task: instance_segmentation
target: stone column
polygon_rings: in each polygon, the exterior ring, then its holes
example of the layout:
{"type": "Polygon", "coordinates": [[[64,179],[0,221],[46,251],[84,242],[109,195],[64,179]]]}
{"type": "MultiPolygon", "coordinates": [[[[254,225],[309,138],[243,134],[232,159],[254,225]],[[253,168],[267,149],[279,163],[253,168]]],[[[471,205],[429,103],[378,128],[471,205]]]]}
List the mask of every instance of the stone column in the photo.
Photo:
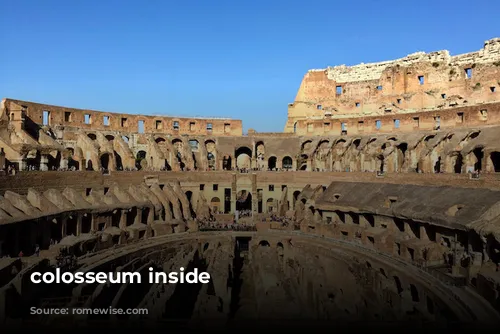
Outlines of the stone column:
{"type": "Polygon", "coordinates": [[[48,158],[46,154],[42,154],[40,159],[40,163],[39,170],[42,171],[48,171],[48,158]]]}
{"type": "Polygon", "coordinates": [[[82,215],[78,214],[77,218],[76,235],[77,236],[79,236],[81,234],[82,226],[82,217],[83,219],[82,215]]]}
{"type": "Polygon", "coordinates": [[[141,208],[137,208],[136,211],[136,216],[134,218],[134,224],[136,224],[141,223],[142,215],[142,213],[143,209],[141,208]]]}
{"type": "Polygon", "coordinates": [[[256,213],[258,212],[258,203],[257,184],[257,175],[254,173],[253,173],[251,178],[252,182],[252,189],[251,193],[252,197],[252,216],[256,213]]]}
{"type": "Polygon", "coordinates": [[[234,214],[236,211],[236,205],[237,187],[237,177],[236,173],[233,173],[232,176],[231,195],[231,212],[229,212],[234,214]]]}
{"type": "Polygon", "coordinates": [[[121,211],[120,221],[119,224],[119,228],[123,230],[126,228],[127,216],[127,210],[125,209],[121,211]]]}
{"type": "Polygon", "coordinates": [[[147,225],[149,225],[153,223],[154,219],[154,207],[150,207],[150,208],[147,219],[147,225]]]}
{"type": "Polygon", "coordinates": [[[61,223],[61,239],[65,237],[67,234],[67,223],[68,217],[63,216],[61,223]]]}
{"type": "Polygon", "coordinates": [[[0,170],[5,170],[7,169],[4,148],[0,148],[0,170]]]}
{"type": "Polygon", "coordinates": [[[97,218],[96,220],[97,215],[96,214],[92,214],[91,217],[91,232],[93,231],[97,231],[98,229],[97,218]]]}

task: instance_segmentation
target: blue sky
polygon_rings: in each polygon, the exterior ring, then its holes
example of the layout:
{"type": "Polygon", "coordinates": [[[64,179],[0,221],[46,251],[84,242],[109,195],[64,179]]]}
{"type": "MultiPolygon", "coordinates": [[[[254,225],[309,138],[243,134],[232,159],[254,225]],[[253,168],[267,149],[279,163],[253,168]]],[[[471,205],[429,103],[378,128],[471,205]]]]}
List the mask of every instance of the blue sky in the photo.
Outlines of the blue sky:
{"type": "Polygon", "coordinates": [[[203,0],[148,0],[138,1],[116,0],[43,0],[2,0],[0,26],[0,96],[71,107],[128,113],[188,116],[215,116],[242,119],[245,130],[252,128],[260,132],[281,132],[287,119],[287,103],[293,102],[303,76],[308,69],[344,64],[348,65],[393,59],[418,51],[433,51],[448,49],[453,55],[480,49],[485,40],[500,36],[498,21],[500,1],[429,0],[411,1],[255,0],[251,1],[203,0]]]}

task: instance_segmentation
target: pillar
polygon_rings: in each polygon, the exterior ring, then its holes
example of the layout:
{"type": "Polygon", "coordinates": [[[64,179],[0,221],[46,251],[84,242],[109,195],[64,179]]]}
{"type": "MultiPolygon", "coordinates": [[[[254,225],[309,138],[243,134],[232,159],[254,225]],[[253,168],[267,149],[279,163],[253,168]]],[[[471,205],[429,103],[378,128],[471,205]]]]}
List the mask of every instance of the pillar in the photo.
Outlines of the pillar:
{"type": "Polygon", "coordinates": [[[150,207],[150,208],[147,219],[147,225],[149,225],[153,223],[154,219],[154,209],[155,209],[154,207],[150,207]]]}
{"type": "Polygon", "coordinates": [[[76,232],[76,236],[79,236],[81,234],[82,226],[82,215],[79,214],[77,217],[77,223],[76,232]]]}
{"type": "Polygon", "coordinates": [[[0,170],[6,170],[7,166],[6,165],[6,160],[5,155],[4,148],[0,148],[0,170]]]}
{"type": "Polygon", "coordinates": [[[46,154],[42,154],[40,159],[40,163],[39,170],[42,171],[48,171],[48,158],[46,154]]]}
{"type": "Polygon", "coordinates": [[[97,225],[97,214],[92,214],[91,217],[91,232],[96,231],[98,230],[97,225]]]}
{"type": "Polygon", "coordinates": [[[254,173],[253,173],[251,178],[252,182],[252,189],[251,193],[252,197],[252,216],[256,213],[258,212],[258,203],[257,184],[257,175],[254,173]]]}
{"type": "Polygon", "coordinates": [[[231,194],[231,213],[233,213],[233,215],[236,211],[236,204],[237,186],[237,175],[236,173],[232,173],[232,177],[231,194]]]}
{"type": "Polygon", "coordinates": [[[61,224],[61,239],[65,237],[67,234],[67,221],[68,219],[65,215],[62,219],[61,224]]]}
{"type": "Polygon", "coordinates": [[[123,230],[126,228],[127,216],[127,210],[122,210],[121,213],[119,225],[119,228],[123,230]]]}

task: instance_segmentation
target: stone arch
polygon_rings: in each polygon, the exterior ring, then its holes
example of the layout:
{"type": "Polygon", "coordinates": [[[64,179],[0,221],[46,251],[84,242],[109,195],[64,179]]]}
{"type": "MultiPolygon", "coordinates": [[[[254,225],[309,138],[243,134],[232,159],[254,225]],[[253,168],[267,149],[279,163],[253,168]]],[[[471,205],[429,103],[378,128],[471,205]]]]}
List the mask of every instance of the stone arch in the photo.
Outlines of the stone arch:
{"type": "Polygon", "coordinates": [[[159,144],[166,144],[166,139],[162,137],[157,137],[155,140],[156,143],[159,144]]]}
{"type": "Polygon", "coordinates": [[[101,168],[106,169],[104,170],[109,170],[111,167],[111,155],[108,153],[103,153],[102,155],[101,153],[100,160],[101,168]]]}
{"type": "Polygon", "coordinates": [[[221,212],[221,202],[219,198],[220,197],[213,197],[210,202],[210,206],[213,213],[217,213],[221,212]]]}
{"type": "Polygon", "coordinates": [[[460,174],[462,172],[463,162],[463,157],[461,153],[460,152],[456,152],[452,157],[453,165],[453,169],[454,173],[460,174]]]}
{"type": "Polygon", "coordinates": [[[396,288],[399,295],[403,292],[403,289],[401,281],[398,276],[393,276],[394,281],[395,285],[396,288]]]}
{"type": "Polygon", "coordinates": [[[492,165],[492,171],[495,172],[500,172],[500,152],[496,151],[494,151],[490,153],[490,158],[492,165]]]}
{"type": "Polygon", "coordinates": [[[210,139],[205,141],[204,143],[207,154],[208,168],[211,170],[215,170],[216,168],[217,155],[216,148],[216,144],[214,140],[210,139]]]}
{"type": "Polygon", "coordinates": [[[255,158],[262,160],[266,159],[265,158],[265,146],[263,141],[257,141],[255,145],[255,158]]]}
{"type": "Polygon", "coordinates": [[[147,165],[147,161],[146,159],[147,155],[145,151],[141,150],[137,152],[136,157],[136,163],[135,165],[138,170],[140,170],[145,166],[143,165],[147,165]]]}
{"type": "Polygon", "coordinates": [[[239,211],[248,210],[252,210],[252,195],[250,191],[246,190],[241,190],[237,193],[236,204],[236,210],[239,211]]]}
{"type": "Polygon", "coordinates": [[[270,158],[269,156],[268,163],[268,169],[273,170],[276,168],[277,168],[277,160],[276,156],[271,156],[270,158]]]}
{"type": "Polygon", "coordinates": [[[231,170],[232,168],[232,157],[229,155],[225,155],[223,158],[223,170],[231,170]]]}
{"type": "Polygon", "coordinates": [[[270,247],[270,243],[266,240],[262,240],[259,242],[259,246],[266,247],[270,247]]]}
{"type": "Polygon", "coordinates": [[[268,198],[266,202],[266,212],[272,212],[276,211],[276,209],[274,205],[275,199],[271,198],[268,198]]]}
{"type": "Polygon", "coordinates": [[[419,299],[419,294],[418,290],[414,284],[410,284],[410,291],[413,303],[414,302],[419,302],[420,298],[419,299]]]}
{"type": "Polygon", "coordinates": [[[72,169],[79,170],[80,168],[80,162],[76,159],[75,154],[74,148],[70,147],[67,147],[63,155],[67,160],[68,161],[67,166],[68,169],[72,169]]]}
{"type": "Polygon", "coordinates": [[[94,171],[94,167],[93,163],[91,159],[88,159],[86,163],[86,169],[89,171],[94,171]]]}
{"type": "Polygon", "coordinates": [[[290,170],[294,169],[293,168],[293,161],[291,157],[289,156],[284,156],[282,160],[282,165],[283,169],[290,170]]]}
{"type": "Polygon", "coordinates": [[[109,134],[110,135],[106,135],[105,138],[110,142],[114,141],[115,137],[114,136],[109,134]]]}
{"type": "Polygon", "coordinates": [[[88,133],[87,136],[89,138],[94,141],[98,140],[97,139],[97,138],[96,134],[92,133],[88,133]]]}
{"type": "Polygon", "coordinates": [[[477,171],[482,171],[482,161],[484,157],[484,148],[481,146],[476,146],[472,151],[472,153],[476,161],[474,164],[474,170],[477,171]]]}
{"type": "Polygon", "coordinates": [[[241,146],[235,150],[235,154],[236,164],[237,168],[251,168],[252,156],[252,151],[249,147],[245,146],[241,146]]]}
{"type": "Polygon", "coordinates": [[[301,145],[301,149],[302,151],[307,150],[311,147],[309,146],[312,145],[312,140],[308,140],[304,141],[301,145]]]}

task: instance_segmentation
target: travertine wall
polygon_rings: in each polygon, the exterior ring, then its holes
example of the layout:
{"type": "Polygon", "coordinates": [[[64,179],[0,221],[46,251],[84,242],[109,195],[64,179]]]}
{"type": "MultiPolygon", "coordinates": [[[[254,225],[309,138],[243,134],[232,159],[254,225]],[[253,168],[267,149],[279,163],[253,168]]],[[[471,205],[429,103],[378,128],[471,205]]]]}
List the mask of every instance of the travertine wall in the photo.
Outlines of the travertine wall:
{"type": "Polygon", "coordinates": [[[106,131],[120,131],[126,133],[139,133],[139,122],[144,121],[144,133],[180,135],[184,134],[197,135],[221,135],[242,136],[242,121],[228,118],[197,118],[158,116],[147,116],[156,112],[151,111],[145,115],[137,115],[125,114],[79,109],[8,99],[3,99],[3,107],[11,119],[20,121],[27,118],[32,122],[41,125],[47,125],[53,127],[106,131]],[[48,124],[44,124],[44,111],[49,111],[48,124]],[[178,126],[173,126],[176,121],[178,126]]]}
{"type": "Polygon", "coordinates": [[[285,127],[285,132],[294,132],[294,124],[299,121],[295,127],[296,132],[304,131],[306,121],[313,123],[317,120],[355,118],[417,112],[440,111],[461,106],[478,105],[500,101],[500,39],[496,38],[485,42],[484,48],[479,51],[451,57],[447,51],[427,53],[419,52],[397,60],[377,63],[364,64],[348,67],[344,65],[320,70],[310,70],[304,77],[294,102],[288,107],[288,120],[285,127]]]}

